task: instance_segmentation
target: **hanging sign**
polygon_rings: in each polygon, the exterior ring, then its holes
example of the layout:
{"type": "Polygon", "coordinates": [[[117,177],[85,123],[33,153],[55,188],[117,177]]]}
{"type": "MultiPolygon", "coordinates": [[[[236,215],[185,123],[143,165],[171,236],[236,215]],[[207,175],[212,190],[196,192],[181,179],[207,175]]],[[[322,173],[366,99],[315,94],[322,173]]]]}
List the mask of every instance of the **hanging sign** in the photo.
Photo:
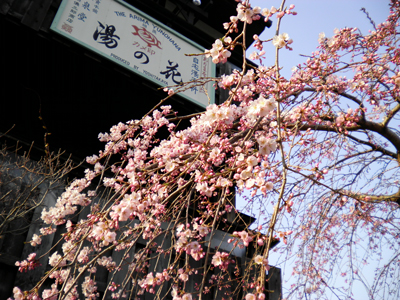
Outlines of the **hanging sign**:
{"type": "MultiPolygon", "coordinates": [[[[197,56],[188,56],[184,54],[197,54],[205,51],[200,46],[149,16],[122,1],[106,0],[63,0],[51,27],[52,30],[97,53],[161,86],[169,86],[191,81],[201,78],[215,77],[215,66],[210,59],[203,55],[197,56]]],[[[213,81],[203,86],[194,86],[179,95],[205,108],[209,103],[214,103],[214,94],[213,81]]]]}

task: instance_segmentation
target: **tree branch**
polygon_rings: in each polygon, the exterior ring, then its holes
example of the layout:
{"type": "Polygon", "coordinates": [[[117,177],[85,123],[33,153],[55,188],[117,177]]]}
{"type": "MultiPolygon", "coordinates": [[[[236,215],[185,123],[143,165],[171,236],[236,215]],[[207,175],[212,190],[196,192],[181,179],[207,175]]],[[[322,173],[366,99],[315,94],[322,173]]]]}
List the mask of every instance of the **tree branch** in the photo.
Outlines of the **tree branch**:
{"type": "MultiPolygon", "coordinates": [[[[298,128],[302,131],[306,131],[310,129],[317,131],[336,132],[337,132],[337,129],[331,126],[325,125],[302,124],[300,126],[296,124],[289,124],[285,127],[290,129],[294,128],[298,128]]],[[[358,142],[371,147],[373,150],[389,156],[397,160],[398,160],[398,154],[395,153],[385,149],[382,147],[369,142],[364,141],[354,137],[350,135],[345,135],[348,137],[358,142]]],[[[363,129],[363,127],[359,126],[353,126],[351,127],[346,127],[344,128],[348,131],[357,131],[361,129],[363,129]]],[[[400,139],[399,138],[399,143],[400,143],[400,139]]],[[[368,129],[372,131],[372,130],[368,128],[368,129]]],[[[400,148],[400,144],[399,145],[400,148]]]]}

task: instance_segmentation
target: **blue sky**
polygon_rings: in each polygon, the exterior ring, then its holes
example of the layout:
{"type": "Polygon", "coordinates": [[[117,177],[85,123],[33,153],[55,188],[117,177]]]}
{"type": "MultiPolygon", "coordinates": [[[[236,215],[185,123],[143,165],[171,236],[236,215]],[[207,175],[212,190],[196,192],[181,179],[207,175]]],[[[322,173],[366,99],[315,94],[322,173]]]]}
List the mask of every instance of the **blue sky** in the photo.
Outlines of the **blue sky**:
{"type": "MultiPolygon", "coordinates": [[[[284,50],[280,51],[280,65],[284,67],[281,74],[285,76],[290,76],[292,67],[307,60],[299,54],[309,55],[314,51],[318,45],[318,36],[320,32],[324,32],[327,37],[332,37],[334,28],[355,27],[360,29],[362,33],[366,33],[373,28],[366,16],[360,9],[364,7],[376,24],[385,21],[389,13],[389,0],[294,0],[285,2],[287,7],[291,4],[295,5],[296,16],[289,15],[282,18],[280,33],[287,32],[294,42],[291,46],[293,47],[293,51],[284,50]]],[[[257,6],[270,9],[272,5],[278,8],[281,2],[268,0],[251,0],[252,7],[257,6]]],[[[271,28],[266,28],[260,37],[263,41],[273,37],[276,29],[276,18],[272,16],[273,24],[271,28]]],[[[274,54],[275,48],[270,44],[265,47],[266,53],[265,65],[272,65],[274,60],[274,54]]],[[[248,55],[254,50],[249,48],[248,55]]]]}
{"type": "MultiPolygon", "coordinates": [[[[389,14],[389,0],[295,0],[286,2],[287,7],[291,4],[295,5],[296,16],[285,16],[282,20],[280,33],[287,32],[294,42],[291,46],[293,47],[293,51],[289,51],[283,48],[280,52],[280,66],[283,67],[281,74],[289,79],[291,72],[291,68],[296,65],[305,62],[307,58],[299,56],[300,54],[309,55],[314,51],[318,45],[318,36],[320,32],[324,32],[327,37],[332,37],[334,28],[355,27],[360,29],[362,33],[367,34],[369,30],[373,30],[373,27],[365,14],[360,9],[364,7],[376,24],[384,22],[389,14]]],[[[369,299],[365,289],[360,282],[355,282],[353,288],[354,298],[362,300],[369,299]]],[[[263,61],[264,65],[269,66],[274,64],[274,58],[275,48],[270,44],[265,46],[266,57],[263,61]]],[[[280,1],[254,0],[251,3],[253,7],[258,6],[269,9],[273,6],[280,7],[280,1]]],[[[294,279],[289,276],[292,270],[290,264],[286,265],[281,265],[285,274],[283,283],[286,292],[294,279]]],[[[260,37],[263,41],[274,37],[277,22],[274,16],[272,28],[266,28],[260,37]]],[[[364,269],[364,275],[373,277],[373,268],[368,267],[364,269]]],[[[271,263],[279,263],[280,258],[272,254],[271,259],[271,263]]],[[[239,207],[244,204],[243,199],[237,199],[239,207]]],[[[254,48],[249,48],[248,55],[254,51],[254,48]]],[[[370,284],[373,278],[365,278],[370,284]]],[[[338,299],[333,296],[332,299],[338,299]]],[[[335,282],[340,285],[340,282],[335,282]]]]}

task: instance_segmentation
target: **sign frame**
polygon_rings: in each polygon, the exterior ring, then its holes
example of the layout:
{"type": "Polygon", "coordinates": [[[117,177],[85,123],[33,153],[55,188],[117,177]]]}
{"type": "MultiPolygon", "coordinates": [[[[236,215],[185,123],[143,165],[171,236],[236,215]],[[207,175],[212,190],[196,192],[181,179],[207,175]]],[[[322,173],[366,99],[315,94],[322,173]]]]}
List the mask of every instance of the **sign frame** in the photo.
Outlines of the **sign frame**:
{"type": "MultiPolygon", "coordinates": [[[[88,3],[90,0],[63,0],[51,25],[50,29],[60,35],[99,55],[104,57],[138,75],[162,87],[174,85],[177,81],[171,82],[175,75],[180,74],[175,78],[183,80],[181,73],[174,71],[172,67],[182,65],[181,61],[175,62],[168,60],[169,65],[163,66],[168,68],[164,73],[158,72],[155,68],[161,69],[161,64],[153,63],[152,70],[151,72],[139,68],[135,65],[130,66],[132,61],[125,60],[122,54],[120,58],[119,56],[112,53],[110,54],[101,50],[101,48],[93,46],[93,41],[86,36],[87,41],[75,37],[65,30],[61,30],[61,26],[65,26],[65,15],[69,14],[65,10],[71,7],[72,3],[88,3]],[[158,75],[159,74],[164,74],[166,80],[161,80],[162,75],[158,75]],[[157,75],[153,75],[157,71],[157,75]]],[[[180,49],[177,51],[188,49],[197,50],[197,53],[179,53],[181,60],[184,54],[198,54],[204,52],[204,48],[198,44],[172,29],[150,16],[129,4],[121,0],[97,0],[97,3],[108,3],[107,8],[116,4],[123,7],[134,14],[136,20],[136,15],[142,18],[146,24],[150,24],[160,32],[159,37],[164,37],[164,40],[169,41],[165,45],[170,49],[175,46],[175,50],[180,49]]],[[[211,104],[215,103],[215,93],[214,82],[211,81],[205,85],[206,91],[199,91],[200,87],[194,87],[184,92],[179,93],[178,95],[204,108],[211,104]]],[[[200,67],[204,71],[200,72],[200,76],[187,79],[188,69],[180,70],[181,72],[185,72],[186,77],[184,81],[189,81],[196,79],[207,77],[215,77],[216,71],[216,65],[212,62],[210,58],[206,59],[204,55],[199,56],[185,56],[185,61],[188,61],[188,57],[194,61],[200,61],[200,67]]],[[[158,55],[150,57],[157,59],[162,56],[165,58],[166,53],[171,53],[166,50],[159,50],[157,47],[161,49],[155,42],[149,42],[153,44],[147,44],[147,47],[142,47],[141,49],[146,48],[148,52],[138,51],[135,52],[134,58],[145,58],[154,53],[157,54],[158,55]],[[155,53],[158,49],[159,53],[155,53]]],[[[128,36],[135,38],[141,42],[141,47],[148,42],[138,35],[140,35],[139,31],[146,31],[145,27],[139,28],[132,25],[133,29],[129,31],[136,31],[136,37],[134,32],[128,36]],[[140,37],[143,41],[139,40],[140,37]]],[[[115,19],[118,18],[112,14],[118,12],[107,10],[106,15],[107,18],[111,18],[110,13],[115,19]]],[[[113,46],[111,40],[107,41],[108,45],[105,45],[104,39],[100,44],[109,48],[113,46]]],[[[83,27],[89,29],[84,23],[85,19],[81,23],[77,23],[83,27]]],[[[104,26],[98,19],[97,22],[101,25],[100,30],[104,30],[104,26]]],[[[193,62],[192,67],[191,74],[199,74],[193,70],[193,66],[196,67],[193,62]]],[[[118,43],[119,36],[115,35],[115,42],[118,43]]],[[[150,31],[146,32],[154,36],[150,31]]],[[[125,47],[122,51],[128,51],[125,47]]],[[[79,16],[77,11],[75,16],[79,16]]],[[[78,22],[78,18],[73,21],[78,22]]],[[[105,25],[108,27],[105,30],[112,26],[105,25]]],[[[96,29],[96,33],[101,32],[96,29]]],[[[110,48],[105,50],[110,52],[110,48]]],[[[135,42],[137,45],[138,48],[139,43],[135,42]]],[[[91,4],[96,0],[92,0],[91,4]]],[[[156,35],[158,33],[153,30],[156,35]]],[[[187,67],[187,62],[184,63],[187,67]]],[[[93,23],[95,21],[89,20],[93,23]]],[[[126,23],[128,21],[122,20],[126,23]]],[[[80,10],[82,8],[78,6],[80,10]]],[[[93,35],[94,40],[95,35],[93,35]]]]}

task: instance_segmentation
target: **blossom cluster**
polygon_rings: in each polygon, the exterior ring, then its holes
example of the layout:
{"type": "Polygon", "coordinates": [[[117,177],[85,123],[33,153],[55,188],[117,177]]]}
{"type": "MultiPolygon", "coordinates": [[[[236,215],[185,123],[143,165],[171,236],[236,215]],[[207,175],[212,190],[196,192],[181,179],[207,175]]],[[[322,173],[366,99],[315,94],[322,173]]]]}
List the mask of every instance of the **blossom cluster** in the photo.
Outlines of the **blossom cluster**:
{"type": "Polygon", "coordinates": [[[282,48],[293,43],[293,41],[286,32],[282,34],[273,37],[273,41],[272,42],[274,46],[278,48],[282,48]]]}
{"type": "Polygon", "coordinates": [[[28,256],[27,260],[25,260],[21,262],[17,261],[15,264],[18,268],[19,266],[18,271],[21,272],[27,272],[28,270],[32,270],[38,266],[40,266],[40,264],[36,257],[36,253],[32,253],[28,256]]]}
{"type": "Polygon", "coordinates": [[[234,262],[234,261],[232,262],[232,259],[229,258],[229,254],[225,252],[220,252],[218,251],[213,255],[211,264],[215,266],[215,267],[219,267],[221,269],[226,271],[228,268],[229,264],[234,262]]]}
{"type": "Polygon", "coordinates": [[[200,244],[196,239],[200,239],[204,237],[208,234],[209,230],[206,226],[204,226],[194,223],[193,228],[195,230],[190,230],[189,228],[185,229],[185,225],[181,224],[177,226],[177,236],[179,237],[175,245],[175,249],[179,252],[184,251],[188,254],[195,260],[197,261],[203,258],[205,254],[200,244]]]}
{"type": "Polygon", "coordinates": [[[231,56],[231,52],[225,48],[224,44],[230,45],[228,44],[230,44],[232,40],[228,37],[223,40],[217,39],[213,45],[212,43],[212,49],[210,50],[205,50],[205,53],[206,57],[211,57],[213,62],[213,63],[217,64],[218,63],[226,63],[228,58],[231,56]]]}

